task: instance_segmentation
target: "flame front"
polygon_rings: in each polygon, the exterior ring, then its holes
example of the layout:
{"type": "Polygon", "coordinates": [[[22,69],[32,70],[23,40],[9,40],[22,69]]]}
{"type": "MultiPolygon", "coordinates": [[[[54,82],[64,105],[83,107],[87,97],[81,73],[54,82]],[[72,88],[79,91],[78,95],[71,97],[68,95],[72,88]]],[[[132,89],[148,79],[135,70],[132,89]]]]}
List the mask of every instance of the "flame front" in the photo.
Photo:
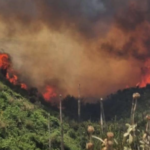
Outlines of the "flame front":
{"type": "MultiPolygon", "coordinates": [[[[28,88],[28,87],[25,83],[21,83],[19,80],[19,78],[16,72],[16,71],[11,68],[10,69],[11,63],[11,62],[8,54],[0,53],[0,70],[5,70],[6,72],[6,76],[5,76],[7,80],[14,85],[20,85],[21,88],[27,90],[28,88]]],[[[47,87],[46,85],[45,92],[43,92],[43,96],[45,100],[49,102],[52,99],[50,98],[56,97],[56,94],[54,90],[51,86],[48,85],[47,87]]]]}
{"type": "Polygon", "coordinates": [[[25,83],[21,83],[21,88],[27,90],[28,88],[26,84],[25,83]]]}
{"type": "Polygon", "coordinates": [[[27,85],[24,83],[20,83],[19,79],[18,78],[17,73],[15,73],[15,72],[11,67],[10,69],[11,63],[11,62],[8,54],[2,53],[0,53],[0,70],[5,70],[6,72],[6,79],[10,81],[9,82],[13,84],[14,85],[21,85],[19,86],[23,89],[27,89],[27,85]]]}
{"type": "Polygon", "coordinates": [[[55,93],[53,88],[49,86],[46,86],[45,93],[44,91],[43,96],[46,101],[50,101],[52,97],[53,98],[57,96],[56,93],[55,93]]]}
{"type": "Polygon", "coordinates": [[[14,74],[11,78],[8,72],[6,75],[6,80],[7,78],[10,82],[11,83],[15,85],[17,85],[18,79],[19,78],[15,75],[14,74]]]}
{"type": "Polygon", "coordinates": [[[136,85],[138,86],[142,88],[142,87],[146,87],[147,84],[150,84],[150,59],[148,59],[145,64],[143,68],[141,70],[142,74],[141,75],[141,81],[136,85]]]}
{"type": "Polygon", "coordinates": [[[0,69],[8,69],[10,67],[10,63],[9,56],[6,54],[0,53],[0,69]]]}

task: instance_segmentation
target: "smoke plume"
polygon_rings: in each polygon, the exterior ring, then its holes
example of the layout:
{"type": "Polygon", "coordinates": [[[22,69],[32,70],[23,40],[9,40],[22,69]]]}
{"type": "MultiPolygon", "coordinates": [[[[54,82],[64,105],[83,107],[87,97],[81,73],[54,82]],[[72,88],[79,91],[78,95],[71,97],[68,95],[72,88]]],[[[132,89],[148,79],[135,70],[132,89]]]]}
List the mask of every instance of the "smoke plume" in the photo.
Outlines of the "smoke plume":
{"type": "Polygon", "coordinates": [[[127,86],[135,86],[139,81],[141,77],[141,68],[150,57],[150,2],[146,0],[65,0],[14,0],[0,0],[0,46],[1,50],[9,54],[12,60],[14,69],[20,73],[21,80],[31,86],[39,87],[38,88],[41,92],[44,86],[49,85],[55,88],[57,93],[70,94],[77,96],[78,85],[80,82],[82,96],[104,96],[119,89],[124,88],[127,86]]]}

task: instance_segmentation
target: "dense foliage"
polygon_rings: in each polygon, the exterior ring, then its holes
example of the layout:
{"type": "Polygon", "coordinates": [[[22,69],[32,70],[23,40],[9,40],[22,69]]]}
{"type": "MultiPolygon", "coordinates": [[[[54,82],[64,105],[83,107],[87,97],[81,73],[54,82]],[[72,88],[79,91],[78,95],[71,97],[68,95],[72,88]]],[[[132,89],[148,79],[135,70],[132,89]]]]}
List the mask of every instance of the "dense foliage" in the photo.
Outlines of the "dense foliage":
{"type": "MultiPolygon", "coordinates": [[[[116,119],[118,120],[128,118],[130,117],[131,109],[132,97],[133,93],[137,92],[141,94],[141,97],[138,101],[137,110],[140,114],[141,116],[144,113],[142,112],[146,110],[148,111],[150,107],[150,85],[146,85],[148,86],[144,88],[138,88],[140,87],[126,89],[117,91],[117,92],[106,97],[103,101],[105,117],[106,120],[108,121],[116,119]]],[[[100,101],[97,97],[97,101],[93,103],[82,103],[87,100],[84,97],[81,104],[81,111],[82,121],[86,121],[88,120],[95,121],[99,121],[100,113],[100,101]]],[[[77,120],[77,101],[78,99],[72,96],[68,96],[63,100],[63,104],[65,109],[64,112],[66,117],[67,115],[70,119],[74,119],[77,120]]],[[[92,102],[92,97],[91,100],[92,102]]]]}
{"type": "MultiPolygon", "coordinates": [[[[117,150],[123,150],[125,146],[125,148],[131,147],[129,149],[135,150],[140,147],[143,134],[145,133],[146,122],[145,117],[149,112],[150,102],[150,89],[148,85],[147,87],[142,89],[138,88],[133,88],[119,91],[115,94],[109,96],[103,101],[106,120],[103,131],[99,121],[100,113],[100,104],[98,100],[97,103],[93,104],[85,103],[87,104],[82,103],[81,108],[81,122],[77,122],[77,99],[71,96],[67,96],[63,101],[63,107],[66,109],[63,109],[64,114],[63,118],[64,138],[64,144],[65,150],[85,150],[86,144],[89,140],[89,135],[87,131],[87,126],[92,125],[95,130],[93,135],[100,138],[104,141],[107,137],[107,132],[114,132],[114,137],[117,142],[113,147],[117,150]],[[141,96],[138,100],[136,113],[135,116],[135,122],[137,125],[135,131],[136,137],[131,143],[128,142],[132,140],[133,132],[130,125],[130,116],[132,100],[132,96],[134,92],[139,92],[141,96]],[[130,138],[130,140],[126,139],[123,135],[126,135],[126,138],[130,138]],[[124,125],[128,122],[127,126],[124,125]]],[[[60,150],[60,145],[61,137],[59,116],[58,109],[46,104],[46,106],[42,98],[42,97],[37,94],[37,89],[33,88],[28,91],[23,90],[16,86],[11,85],[10,83],[3,79],[0,83],[0,149],[5,150],[49,150],[49,138],[51,142],[51,146],[52,150],[60,150]],[[47,128],[50,122],[50,130],[47,128]]],[[[97,150],[104,147],[103,143],[96,139],[92,137],[91,141],[94,145],[94,150],[97,150]]]]}
{"type": "MultiPolygon", "coordinates": [[[[52,144],[52,149],[55,150],[59,149],[60,145],[60,128],[59,115],[56,113],[52,111],[46,111],[43,109],[41,109],[41,106],[32,104],[28,100],[12,90],[4,84],[0,83],[0,149],[5,150],[44,150],[48,149],[49,134],[48,129],[48,125],[49,119],[50,121],[50,137],[52,144]],[[48,120],[48,115],[50,112],[50,119],[49,118],[48,120]]],[[[76,136],[74,132],[66,122],[64,122],[64,141],[65,149],[71,150],[75,150],[78,149],[78,144],[74,139],[76,136]]]]}

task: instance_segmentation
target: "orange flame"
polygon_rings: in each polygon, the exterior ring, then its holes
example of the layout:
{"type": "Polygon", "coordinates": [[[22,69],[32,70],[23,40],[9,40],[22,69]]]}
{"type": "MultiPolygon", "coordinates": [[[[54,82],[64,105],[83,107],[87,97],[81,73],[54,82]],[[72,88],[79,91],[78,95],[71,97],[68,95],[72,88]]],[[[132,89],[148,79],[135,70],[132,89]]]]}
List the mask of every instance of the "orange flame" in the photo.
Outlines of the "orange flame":
{"type": "Polygon", "coordinates": [[[20,85],[22,89],[27,89],[27,85],[23,83],[19,84],[21,83],[19,82],[17,74],[12,70],[12,67],[11,69],[9,68],[11,65],[10,59],[8,54],[2,53],[0,53],[0,69],[4,69],[7,70],[6,77],[7,80],[9,80],[9,82],[15,85],[20,85]],[[12,74],[11,76],[9,75],[12,74]],[[8,72],[9,70],[9,74],[8,72]]]}
{"type": "Polygon", "coordinates": [[[142,69],[142,75],[141,80],[137,85],[137,86],[142,87],[146,87],[147,84],[150,84],[150,60],[146,61],[146,62],[143,68],[142,69]]]}
{"type": "Polygon", "coordinates": [[[7,72],[6,76],[6,80],[7,78],[10,82],[11,83],[15,85],[17,85],[18,79],[19,78],[15,75],[14,74],[11,78],[7,72]]]}
{"type": "Polygon", "coordinates": [[[21,88],[27,90],[28,88],[26,84],[25,83],[21,83],[21,88]]]}
{"type": "Polygon", "coordinates": [[[46,86],[45,93],[44,91],[43,96],[46,101],[50,101],[52,97],[53,98],[57,96],[57,95],[54,91],[54,89],[52,87],[48,86],[46,86]]]}
{"type": "Polygon", "coordinates": [[[6,54],[0,53],[0,68],[3,69],[8,69],[10,67],[10,63],[9,56],[6,54]]]}
{"type": "MultiPolygon", "coordinates": [[[[6,75],[6,79],[10,81],[9,82],[15,85],[20,85],[21,88],[27,90],[28,88],[26,84],[24,83],[20,83],[18,76],[16,72],[17,71],[14,71],[11,67],[10,69],[11,64],[10,60],[9,55],[8,55],[4,53],[0,53],[0,69],[3,69],[7,71],[6,75]]],[[[46,101],[50,101],[51,99],[52,98],[57,96],[55,92],[54,93],[54,89],[50,86],[46,86],[45,93],[44,91],[43,96],[46,101]]]]}

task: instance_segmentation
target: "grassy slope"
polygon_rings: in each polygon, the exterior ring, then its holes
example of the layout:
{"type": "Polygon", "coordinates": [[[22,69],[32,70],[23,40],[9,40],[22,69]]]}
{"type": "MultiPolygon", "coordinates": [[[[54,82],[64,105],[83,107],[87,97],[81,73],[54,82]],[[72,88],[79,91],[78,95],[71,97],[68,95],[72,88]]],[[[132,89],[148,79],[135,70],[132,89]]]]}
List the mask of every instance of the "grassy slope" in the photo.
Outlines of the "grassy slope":
{"type": "MultiPolygon", "coordinates": [[[[40,107],[29,102],[26,98],[15,92],[7,86],[0,81],[0,149],[3,150],[48,150],[48,136],[49,138],[48,131],[48,112],[40,107]]],[[[127,129],[124,123],[128,123],[131,121],[128,119],[122,118],[122,120],[116,122],[115,120],[108,123],[103,134],[101,130],[100,131],[100,126],[98,122],[93,123],[89,121],[83,123],[79,125],[78,123],[70,120],[68,121],[64,121],[64,132],[65,150],[77,150],[80,143],[82,146],[81,150],[85,149],[85,144],[88,140],[87,134],[86,130],[88,125],[92,125],[95,127],[95,131],[94,135],[104,138],[106,138],[106,133],[109,131],[113,131],[117,140],[120,144],[118,145],[116,149],[119,150],[123,149],[123,145],[121,145],[123,139],[123,135],[127,129]]],[[[136,119],[135,119],[138,124],[138,129],[140,129],[140,136],[137,136],[141,139],[145,126],[145,122],[144,117],[149,111],[150,103],[149,105],[150,93],[150,89],[144,89],[140,92],[142,95],[141,99],[138,102],[138,113],[136,113],[136,119]]],[[[60,150],[60,132],[59,113],[51,111],[50,115],[51,125],[51,130],[52,150],[60,150]]],[[[122,99],[132,99],[132,94],[127,93],[123,91],[122,93],[116,94],[114,99],[122,100],[122,104],[126,109],[125,113],[130,112],[130,105],[127,107],[125,107],[125,101],[122,99]]],[[[95,146],[94,150],[99,149],[101,144],[97,141],[93,140],[95,146]]],[[[118,102],[114,102],[116,107],[120,106],[118,102]]]]}
{"type": "MultiPolygon", "coordinates": [[[[0,149],[5,150],[47,150],[48,148],[48,136],[49,138],[48,131],[48,112],[29,102],[28,100],[12,90],[1,82],[0,83],[0,149]]],[[[50,119],[51,121],[51,129],[52,149],[55,150],[59,149],[60,145],[60,130],[59,121],[58,117],[51,115],[50,119]]],[[[72,150],[78,150],[77,143],[74,139],[70,137],[69,125],[65,123],[64,126],[64,131],[65,149],[72,150]]]]}

